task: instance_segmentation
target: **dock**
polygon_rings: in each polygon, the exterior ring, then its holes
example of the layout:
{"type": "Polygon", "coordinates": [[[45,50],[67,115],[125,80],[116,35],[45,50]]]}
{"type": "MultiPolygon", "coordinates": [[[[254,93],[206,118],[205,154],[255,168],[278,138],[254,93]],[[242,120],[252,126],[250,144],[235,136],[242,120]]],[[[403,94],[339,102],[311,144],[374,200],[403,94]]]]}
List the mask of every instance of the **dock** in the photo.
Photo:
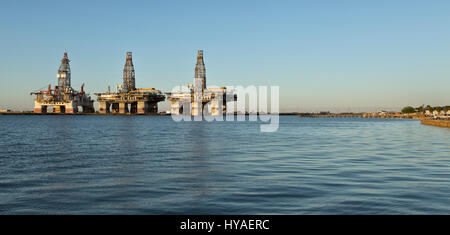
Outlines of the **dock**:
{"type": "Polygon", "coordinates": [[[422,119],[421,122],[421,124],[426,125],[430,125],[434,126],[450,128],[450,120],[442,120],[426,119],[422,119]]]}

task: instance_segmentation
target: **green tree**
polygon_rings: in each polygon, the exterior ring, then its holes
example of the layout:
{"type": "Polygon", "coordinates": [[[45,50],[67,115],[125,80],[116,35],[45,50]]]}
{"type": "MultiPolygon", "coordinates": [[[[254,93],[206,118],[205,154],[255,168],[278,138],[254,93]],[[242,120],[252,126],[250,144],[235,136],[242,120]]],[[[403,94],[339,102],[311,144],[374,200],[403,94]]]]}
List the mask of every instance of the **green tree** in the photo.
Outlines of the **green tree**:
{"type": "Polygon", "coordinates": [[[417,108],[416,109],[417,112],[422,113],[424,112],[424,105],[421,106],[417,108]]]}
{"type": "Polygon", "coordinates": [[[415,108],[414,108],[410,106],[406,106],[408,107],[404,107],[402,110],[402,113],[406,114],[410,113],[414,113],[416,112],[415,108]]]}

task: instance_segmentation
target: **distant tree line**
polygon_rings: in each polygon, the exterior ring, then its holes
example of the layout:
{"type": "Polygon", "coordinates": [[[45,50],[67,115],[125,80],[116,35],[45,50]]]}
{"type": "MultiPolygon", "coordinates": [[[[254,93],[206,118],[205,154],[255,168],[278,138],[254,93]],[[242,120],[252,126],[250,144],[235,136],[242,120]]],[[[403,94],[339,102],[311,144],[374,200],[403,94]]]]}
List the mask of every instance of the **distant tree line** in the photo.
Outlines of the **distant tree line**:
{"type": "Polygon", "coordinates": [[[429,110],[431,112],[436,111],[440,112],[443,111],[448,112],[446,111],[450,110],[450,105],[444,106],[437,106],[433,107],[429,105],[426,106],[424,105],[421,106],[416,108],[414,108],[411,106],[404,107],[402,110],[402,113],[423,113],[427,110],[429,110]]]}

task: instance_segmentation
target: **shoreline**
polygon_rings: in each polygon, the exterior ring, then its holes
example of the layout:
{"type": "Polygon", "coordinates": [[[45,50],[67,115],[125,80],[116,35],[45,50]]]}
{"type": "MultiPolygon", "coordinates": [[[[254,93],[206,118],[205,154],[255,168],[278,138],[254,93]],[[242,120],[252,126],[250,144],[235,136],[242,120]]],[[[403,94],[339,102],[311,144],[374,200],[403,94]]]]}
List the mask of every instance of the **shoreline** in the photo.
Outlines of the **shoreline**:
{"type": "MultiPolygon", "coordinates": [[[[76,113],[72,114],[60,113],[49,113],[41,114],[43,113],[23,112],[6,112],[4,113],[0,113],[0,117],[2,115],[15,115],[19,116],[23,115],[36,116],[90,116],[141,116],[171,116],[171,114],[162,113],[156,114],[133,114],[127,113],[129,114],[111,113],[106,114],[96,113],[76,113]]],[[[299,114],[295,113],[281,113],[277,115],[284,116],[295,116],[299,114]]],[[[247,116],[250,114],[244,114],[247,116]]],[[[237,115],[239,114],[235,114],[233,115],[237,115]]]]}
{"type": "MultiPolygon", "coordinates": [[[[277,115],[284,116],[296,116],[300,118],[350,118],[354,117],[359,118],[389,118],[412,119],[425,119],[425,117],[414,115],[413,116],[409,115],[379,115],[375,116],[371,115],[368,115],[364,113],[345,113],[329,114],[323,115],[325,114],[301,113],[280,113],[277,115]]],[[[164,113],[152,114],[139,114],[135,113],[131,114],[129,113],[125,114],[117,113],[110,113],[106,114],[98,113],[75,113],[71,114],[61,113],[45,113],[23,112],[4,112],[0,114],[1,115],[15,115],[19,116],[23,115],[28,116],[171,116],[171,114],[164,113]]],[[[256,115],[266,115],[264,114],[253,114],[256,115]]],[[[244,115],[249,116],[248,112],[244,115]]],[[[235,116],[240,114],[234,113],[235,116]]]]}
{"type": "Polygon", "coordinates": [[[433,126],[440,127],[450,128],[450,120],[440,120],[426,119],[422,119],[421,122],[422,125],[429,125],[433,126]]]}
{"type": "Polygon", "coordinates": [[[110,114],[90,113],[76,113],[72,114],[60,113],[49,113],[41,114],[43,113],[25,112],[8,112],[6,113],[0,113],[0,117],[2,115],[12,115],[23,116],[21,115],[30,116],[170,116],[170,114],[121,114],[117,113],[117,114],[110,113],[110,114]]]}

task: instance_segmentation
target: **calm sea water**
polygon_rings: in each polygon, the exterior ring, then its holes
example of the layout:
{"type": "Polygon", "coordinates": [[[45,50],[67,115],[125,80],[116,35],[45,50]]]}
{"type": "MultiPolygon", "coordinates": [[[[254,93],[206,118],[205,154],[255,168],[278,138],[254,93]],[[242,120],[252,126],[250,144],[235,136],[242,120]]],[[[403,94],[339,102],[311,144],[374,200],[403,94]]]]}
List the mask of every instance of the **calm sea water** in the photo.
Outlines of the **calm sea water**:
{"type": "Polygon", "coordinates": [[[422,125],[414,120],[366,119],[357,118],[315,119],[281,116],[279,132],[273,133],[259,133],[259,123],[243,122],[208,123],[204,122],[176,123],[169,117],[135,116],[0,116],[0,214],[425,214],[450,213],[450,129],[422,125]]]}

